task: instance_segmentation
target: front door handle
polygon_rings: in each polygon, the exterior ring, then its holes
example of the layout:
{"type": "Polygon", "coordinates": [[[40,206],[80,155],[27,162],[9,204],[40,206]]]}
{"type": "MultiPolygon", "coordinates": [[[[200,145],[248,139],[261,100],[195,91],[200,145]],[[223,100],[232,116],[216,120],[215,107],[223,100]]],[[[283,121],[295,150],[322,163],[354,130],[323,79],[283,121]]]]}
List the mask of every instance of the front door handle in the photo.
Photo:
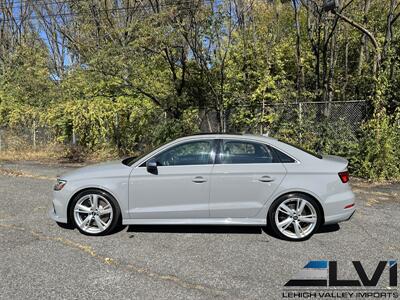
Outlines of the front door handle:
{"type": "Polygon", "coordinates": [[[260,182],[271,182],[275,180],[273,177],[266,175],[262,176],[258,179],[260,182]]]}
{"type": "Polygon", "coordinates": [[[201,176],[197,176],[193,178],[192,181],[196,183],[203,183],[207,181],[206,179],[201,176]]]}

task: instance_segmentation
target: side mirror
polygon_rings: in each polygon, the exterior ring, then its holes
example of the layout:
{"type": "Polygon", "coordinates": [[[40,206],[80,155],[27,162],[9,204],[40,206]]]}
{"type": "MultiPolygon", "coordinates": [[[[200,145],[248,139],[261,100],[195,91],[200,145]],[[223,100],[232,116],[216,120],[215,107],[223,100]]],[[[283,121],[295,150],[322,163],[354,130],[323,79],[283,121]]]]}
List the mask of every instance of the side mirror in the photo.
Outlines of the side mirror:
{"type": "Polygon", "coordinates": [[[146,168],[149,173],[157,175],[158,173],[157,162],[154,160],[150,160],[146,162],[146,168]]]}

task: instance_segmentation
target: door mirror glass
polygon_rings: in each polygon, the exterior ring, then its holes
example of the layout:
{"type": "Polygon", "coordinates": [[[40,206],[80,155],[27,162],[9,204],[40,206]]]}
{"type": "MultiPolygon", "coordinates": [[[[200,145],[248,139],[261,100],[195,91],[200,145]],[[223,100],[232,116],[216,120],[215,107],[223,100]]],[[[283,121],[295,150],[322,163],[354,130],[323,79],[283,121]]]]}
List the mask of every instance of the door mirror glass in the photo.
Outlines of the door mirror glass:
{"type": "Polygon", "coordinates": [[[148,160],[146,163],[146,168],[148,172],[156,175],[158,174],[157,162],[154,160],[148,160]]]}

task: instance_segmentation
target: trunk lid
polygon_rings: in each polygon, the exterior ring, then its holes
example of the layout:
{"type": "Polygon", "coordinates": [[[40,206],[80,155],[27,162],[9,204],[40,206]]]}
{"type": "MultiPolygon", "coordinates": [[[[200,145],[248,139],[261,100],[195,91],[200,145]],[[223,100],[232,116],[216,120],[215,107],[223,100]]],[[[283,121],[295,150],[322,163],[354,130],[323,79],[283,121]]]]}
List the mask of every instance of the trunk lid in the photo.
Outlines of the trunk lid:
{"type": "Polygon", "coordinates": [[[342,157],[333,155],[323,155],[322,158],[323,160],[336,168],[337,168],[338,171],[342,171],[347,169],[348,165],[348,160],[342,157]]]}

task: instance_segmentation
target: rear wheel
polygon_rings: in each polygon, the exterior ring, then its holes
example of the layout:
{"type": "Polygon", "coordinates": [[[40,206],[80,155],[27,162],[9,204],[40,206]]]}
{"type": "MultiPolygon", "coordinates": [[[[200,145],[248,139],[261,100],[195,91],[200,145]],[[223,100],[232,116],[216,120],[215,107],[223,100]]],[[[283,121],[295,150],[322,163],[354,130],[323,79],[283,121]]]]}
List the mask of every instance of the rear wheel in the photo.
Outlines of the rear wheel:
{"type": "Polygon", "coordinates": [[[278,237],[289,240],[294,240],[298,241],[305,240],[312,236],[321,224],[322,216],[318,205],[314,199],[306,195],[295,193],[282,196],[275,201],[270,208],[268,218],[269,218],[269,222],[273,231],[278,237]]]}
{"type": "Polygon", "coordinates": [[[104,235],[112,232],[116,227],[119,221],[120,215],[120,209],[115,199],[111,195],[99,190],[86,190],[76,196],[70,207],[70,215],[76,228],[82,233],[88,235],[104,235]]]}

